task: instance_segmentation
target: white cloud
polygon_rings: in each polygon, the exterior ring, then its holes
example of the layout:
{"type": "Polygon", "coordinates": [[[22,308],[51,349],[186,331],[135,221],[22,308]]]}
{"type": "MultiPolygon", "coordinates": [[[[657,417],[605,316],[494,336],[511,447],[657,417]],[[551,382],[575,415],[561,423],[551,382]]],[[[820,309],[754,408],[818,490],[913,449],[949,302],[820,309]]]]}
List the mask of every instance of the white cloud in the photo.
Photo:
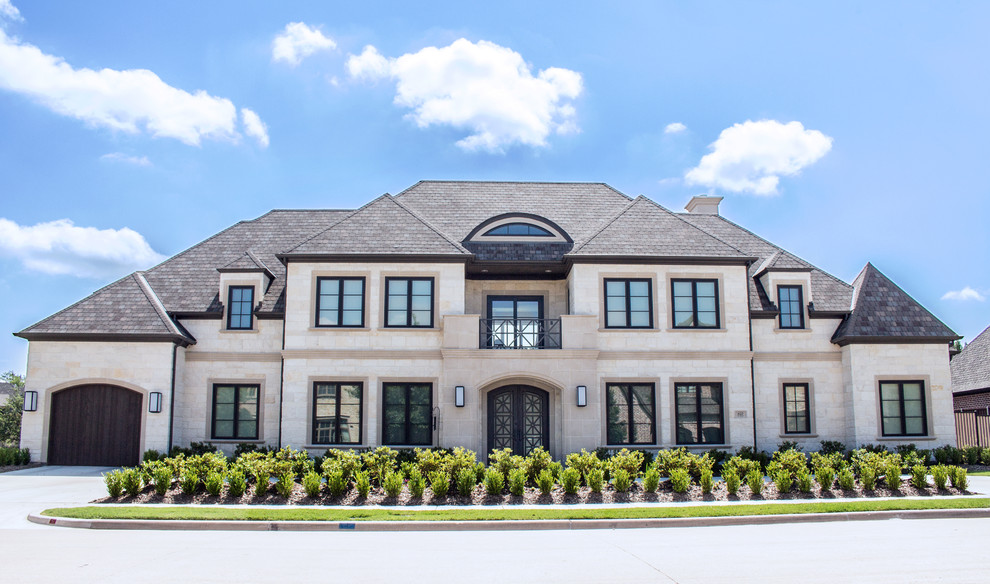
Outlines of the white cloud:
{"type": "Polygon", "coordinates": [[[373,46],[367,46],[359,56],[351,55],[346,64],[351,78],[370,80],[389,78],[396,81],[395,105],[412,109],[409,116],[421,128],[444,124],[471,132],[456,144],[463,149],[502,152],[505,147],[517,144],[543,147],[549,134],[565,134],[579,131],[575,118],[575,108],[567,101],[577,98],[583,91],[581,73],[561,68],[549,68],[537,71],[536,75],[518,52],[486,41],[472,42],[461,38],[445,48],[427,47],[417,52],[386,60],[373,46]]]}
{"type": "Polygon", "coordinates": [[[330,38],[324,36],[320,30],[310,27],[302,22],[294,22],[286,25],[285,29],[275,37],[272,43],[272,61],[282,61],[294,66],[299,65],[303,59],[321,50],[333,50],[337,44],[330,38]]]}
{"type": "Polygon", "coordinates": [[[269,144],[269,137],[267,131],[267,127],[260,118],[254,111],[247,108],[241,108],[242,123],[244,127],[245,134],[256,139],[260,146],[266,148],[269,144]]]}
{"type": "Polygon", "coordinates": [[[950,291],[944,294],[941,299],[946,300],[966,301],[969,300],[983,301],[987,298],[976,290],[966,285],[962,290],[956,291],[950,291]]]}
{"type": "Polygon", "coordinates": [[[664,130],[664,134],[674,134],[682,132],[688,128],[682,123],[678,122],[674,122],[667,125],[664,130]]]}
{"type": "Polygon", "coordinates": [[[23,19],[18,10],[9,0],[0,0],[0,18],[5,18],[12,21],[22,21],[23,19]]]}
{"type": "Polygon", "coordinates": [[[120,162],[147,167],[153,166],[151,162],[146,156],[133,156],[118,152],[101,155],[100,159],[113,162],[120,162]]]}
{"type": "Polygon", "coordinates": [[[732,192],[747,192],[759,195],[776,195],[780,176],[792,176],[821,158],[831,149],[833,139],[816,130],[806,130],[802,124],[796,121],[785,124],[774,120],[759,120],[736,124],[722,131],[718,139],[709,146],[711,152],[703,157],[697,167],[689,170],[684,176],[688,184],[708,186],[732,192]]]}
{"type": "Polygon", "coordinates": [[[236,141],[241,137],[237,130],[237,109],[230,100],[212,96],[201,90],[192,93],[170,86],[149,70],[75,69],[61,58],[43,53],[39,48],[7,36],[0,29],[0,88],[29,96],[57,113],[79,119],[94,127],[103,127],[130,133],[146,132],[156,137],[174,138],[191,145],[198,145],[204,139],[236,141]]]}
{"type": "Polygon", "coordinates": [[[166,258],[154,251],[142,235],[128,228],[116,229],[101,229],[75,226],[71,220],[63,219],[31,226],[24,226],[0,217],[0,254],[20,260],[26,268],[50,274],[66,274],[81,277],[106,278],[149,267],[166,258]]]}

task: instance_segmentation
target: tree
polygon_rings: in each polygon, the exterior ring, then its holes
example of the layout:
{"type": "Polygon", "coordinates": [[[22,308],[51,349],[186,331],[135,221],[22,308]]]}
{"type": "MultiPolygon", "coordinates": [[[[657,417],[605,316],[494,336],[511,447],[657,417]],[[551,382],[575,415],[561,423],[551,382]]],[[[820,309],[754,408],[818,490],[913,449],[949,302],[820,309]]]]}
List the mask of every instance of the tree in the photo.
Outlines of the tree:
{"type": "Polygon", "coordinates": [[[24,393],[24,377],[10,371],[0,374],[0,382],[9,383],[14,386],[15,390],[5,403],[0,406],[0,445],[15,446],[19,445],[24,393]]]}

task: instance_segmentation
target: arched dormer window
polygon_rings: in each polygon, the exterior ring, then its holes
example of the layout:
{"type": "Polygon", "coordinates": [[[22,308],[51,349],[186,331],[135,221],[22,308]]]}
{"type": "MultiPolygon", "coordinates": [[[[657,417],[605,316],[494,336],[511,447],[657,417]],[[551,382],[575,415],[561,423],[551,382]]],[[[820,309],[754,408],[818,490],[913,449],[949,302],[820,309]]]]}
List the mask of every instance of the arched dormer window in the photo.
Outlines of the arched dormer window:
{"type": "Polygon", "coordinates": [[[552,233],[545,229],[536,225],[525,223],[508,223],[493,228],[484,233],[483,236],[525,236],[548,237],[553,237],[552,233]]]}

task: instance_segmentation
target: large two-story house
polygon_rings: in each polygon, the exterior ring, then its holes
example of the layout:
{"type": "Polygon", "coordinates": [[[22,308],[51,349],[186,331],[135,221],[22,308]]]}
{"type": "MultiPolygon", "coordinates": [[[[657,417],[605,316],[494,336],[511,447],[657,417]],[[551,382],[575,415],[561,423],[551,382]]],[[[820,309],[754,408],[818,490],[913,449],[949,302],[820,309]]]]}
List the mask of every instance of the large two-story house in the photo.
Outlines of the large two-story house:
{"type": "Polygon", "coordinates": [[[645,197],[631,198],[602,183],[423,182],[395,196],[385,194],[357,210],[279,210],[239,223],[147,271],[135,272],[17,334],[30,341],[22,445],[50,464],[133,464],[143,451],[206,440],[229,451],[239,442],[321,450],[330,447],[464,446],[480,453],[507,446],[522,454],[543,445],[556,457],[596,447],[767,449],[791,440],[812,451],[825,439],[848,444],[954,443],[948,343],[958,336],[868,263],[851,286],[718,215],[719,197],[694,197],[682,213],[674,213],[645,197]]]}

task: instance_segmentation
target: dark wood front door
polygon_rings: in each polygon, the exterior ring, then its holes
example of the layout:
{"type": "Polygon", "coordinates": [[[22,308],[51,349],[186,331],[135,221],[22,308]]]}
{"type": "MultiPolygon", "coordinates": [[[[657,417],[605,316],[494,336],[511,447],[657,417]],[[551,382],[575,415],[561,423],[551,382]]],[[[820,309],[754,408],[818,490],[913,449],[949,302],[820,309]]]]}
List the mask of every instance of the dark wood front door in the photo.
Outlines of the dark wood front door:
{"type": "Polygon", "coordinates": [[[549,451],[549,400],[547,392],[534,387],[522,385],[501,387],[488,393],[488,448],[490,453],[492,449],[512,448],[513,453],[527,455],[533,450],[542,446],[549,451]]]}
{"type": "Polygon", "coordinates": [[[142,397],[140,393],[112,385],[83,385],[59,391],[52,396],[47,463],[52,464],[96,466],[134,466],[140,462],[140,433],[142,406],[142,397]]]}

